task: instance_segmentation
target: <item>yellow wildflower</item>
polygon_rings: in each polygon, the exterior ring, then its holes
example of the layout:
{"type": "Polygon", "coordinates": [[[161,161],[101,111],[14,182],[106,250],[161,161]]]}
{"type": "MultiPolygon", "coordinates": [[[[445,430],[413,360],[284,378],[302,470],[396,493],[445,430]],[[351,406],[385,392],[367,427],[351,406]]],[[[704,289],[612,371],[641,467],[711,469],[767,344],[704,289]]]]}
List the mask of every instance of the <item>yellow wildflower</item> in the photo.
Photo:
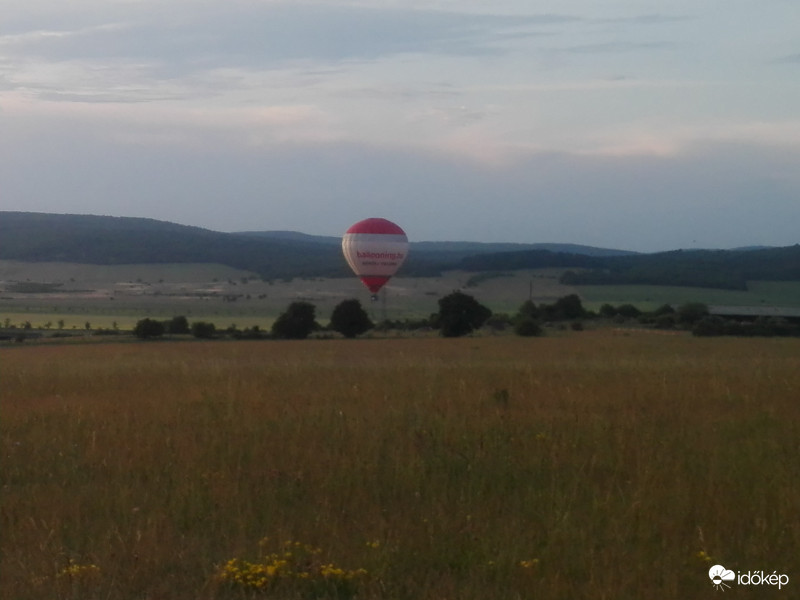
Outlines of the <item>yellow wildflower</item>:
{"type": "Polygon", "coordinates": [[[704,550],[700,550],[702,551],[697,552],[695,556],[697,559],[705,563],[712,563],[712,559],[704,550]]]}
{"type": "Polygon", "coordinates": [[[75,579],[82,578],[90,578],[100,574],[100,568],[94,564],[87,564],[83,565],[78,563],[73,560],[70,560],[68,565],[59,571],[57,577],[64,578],[66,577],[75,579]]]}

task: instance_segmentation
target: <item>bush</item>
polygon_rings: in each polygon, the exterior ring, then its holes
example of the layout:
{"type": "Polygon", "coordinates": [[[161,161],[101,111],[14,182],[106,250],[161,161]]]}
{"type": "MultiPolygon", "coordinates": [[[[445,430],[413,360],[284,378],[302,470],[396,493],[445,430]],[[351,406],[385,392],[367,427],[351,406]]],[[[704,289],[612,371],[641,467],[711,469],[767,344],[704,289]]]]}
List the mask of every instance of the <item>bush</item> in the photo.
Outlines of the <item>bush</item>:
{"type": "Polygon", "coordinates": [[[537,319],[540,315],[540,310],[536,306],[531,300],[527,300],[519,307],[517,315],[521,318],[528,318],[537,319]]]}
{"type": "Polygon", "coordinates": [[[214,324],[209,322],[198,321],[192,323],[190,331],[194,337],[202,339],[209,339],[214,337],[216,333],[216,328],[214,324]]]}
{"type": "Polygon", "coordinates": [[[663,304],[655,310],[652,314],[656,317],[664,315],[674,315],[676,311],[670,304],[663,304]]]}
{"type": "Polygon", "coordinates": [[[472,296],[456,291],[442,298],[438,301],[440,309],[438,314],[439,318],[440,332],[443,337],[459,337],[465,335],[482,326],[492,315],[491,310],[477,302],[472,296]]]}
{"type": "Polygon", "coordinates": [[[602,317],[607,318],[611,318],[617,315],[617,309],[612,306],[612,305],[608,303],[604,303],[599,309],[599,313],[602,317]]]}
{"type": "Polygon", "coordinates": [[[574,319],[586,316],[586,312],[582,305],[581,301],[578,295],[572,294],[558,299],[553,306],[557,313],[561,315],[565,319],[574,319]]]}
{"type": "Polygon", "coordinates": [[[275,337],[286,339],[306,339],[310,333],[319,327],[315,320],[315,306],[310,303],[299,301],[291,303],[285,312],[281,314],[272,326],[272,332],[275,337]]]}
{"type": "Polygon", "coordinates": [[[186,334],[190,333],[190,327],[187,318],[184,316],[176,316],[166,322],[166,331],[171,334],[186,334]]]}
{"type": "Polygon", "coordinates": [[[525,337],[530,337],[541,336],[543,332],[542,328],[536,320],[531,318],[522,318],[515,324],[514,329],[515,334],[525,337]]]}
{"type": "Polygon", "coordinates": [[[621,304],[616,309],[616,314],[628,318],[635,318],[641,315],[641,312],[638,308],[631,304],[621,304]]]}
{"type": "Polygon", "coordinates": [[[579,296],[574,294],[558,298],[556,302],[550,305],[541,305],[539,308],[541,316],[546,320],[555,321],[576,319],[586,317],[587,313],[583,307],[579,296]]]}
{"type": "Polygon", "coordinates": [[[694,325],[692,329],[692,334],[696,336],[717,336],[725,334],[726,326],[725,320],[719,317],[713,316],[707,316],[698,320],[694,325]]]}
{"type": "Polygon", "coordinates": [[[149,339],[162,336],[165,332],[165,325],[160,321],[148,318],[138,320],[133,330],[135,336],[141,339],[149,339]]]}
{"type": "Polygon", "coordinates": [[[692,328],[692,333],[697,336],[759,336],[764,337],[800,335],[800,328],[793,326],[783,319],[768,317],[760,317],[754,322],[741,322],[716,316],[708,316],[699,320],[692,328]]]}
{"type": "Polygon", "coordinates": [[[369,330],[374,326],[360,302],[356,299],[350,299],[340,302],[334,309],[330,321],[330,328],[340,333],[348,338],[353,338],[369,330]]]}
{"type": "Polygon", "coordinates": [[[658,329],[673,329],[676,324],[676,319],[674,314],[665,313],[659,315],[655,317],[654,322],[654,326],[658,329]]]}
{"type": "Polygon", "coordinates": [[[234,339],[241,340],[252,340],[263,339],[268,336],[262,331],[258,325],[242,330],[238,330],[235,326],[228,327],[227,334],[234,339]]]}
{"type": "Polygon", "coordinates": [[[694,303],[688,303],[680,306],[677,311],[678,321],[683,324],[689,325],[693,325],[709,315],[708,305],[696,302],[694,303]]]}

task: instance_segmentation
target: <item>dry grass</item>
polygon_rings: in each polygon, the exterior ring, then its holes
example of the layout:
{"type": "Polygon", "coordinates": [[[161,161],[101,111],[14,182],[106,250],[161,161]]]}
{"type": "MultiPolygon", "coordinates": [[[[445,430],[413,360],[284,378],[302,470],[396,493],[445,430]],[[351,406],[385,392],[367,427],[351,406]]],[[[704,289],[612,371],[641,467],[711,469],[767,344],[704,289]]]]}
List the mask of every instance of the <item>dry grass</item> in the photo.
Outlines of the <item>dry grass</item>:
{"type": "Polygon", "coordinates": [[[231,558],[250,566],[291,539],[320,550],[319,564],[368,574],[351,587],[280,585],[262,597],[348,597],[399,599],[574,598],[708,598],[713,592],[706,571],[715,562],[732,569],[776,570],[793,578],[782,597],[800,584],[800,478],[800,341],[707,339],[600,331],[547,339],[496,338],[224,343],[159,343],[3,349],[3,472],[1,589],[6,598],[177,599],[261,597],[258,591],[220,581],[220,572],[231,558]]]}

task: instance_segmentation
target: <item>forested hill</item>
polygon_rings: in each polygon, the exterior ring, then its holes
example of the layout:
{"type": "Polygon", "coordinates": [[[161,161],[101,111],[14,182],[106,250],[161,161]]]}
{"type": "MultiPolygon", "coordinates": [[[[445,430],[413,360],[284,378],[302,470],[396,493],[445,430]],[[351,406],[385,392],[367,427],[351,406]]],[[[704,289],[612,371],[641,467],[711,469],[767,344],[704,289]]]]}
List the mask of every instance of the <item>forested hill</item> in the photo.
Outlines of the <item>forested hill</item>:
{"type": "MultiPolygon", "coordinates": [[[[0,259],[43,262],[50,261],[99,264],[174,263],[217,263],[256,272],[265,278],[347,276],[351,274],[341,253],[341,238],[283,231],[268,231],[225,233],[150,219],[85,215],[72,215],[14,212],[0,212],[0,259]]],[[[477,254],[545,247],[556,250],[566,248],[572,251],[596,255],[626,254],[622,251],[573,245],[454,242],[416,242],[411,244],[410,257],[403,267],[403,275],[436,275],[445,270],[455,268],[461,258],[477,254]]]]}
{"type": "Polygon", "coordinates": [[[572,269],[562,276],[562,282],[570,285],[605,284],[642,284],[704,287],[728,289],[746,289],[747,280],[800,281],[800,244],[788,247],[747,250],[679,250],[667,252],[622,256],[590,256],[562,253],[556,254],[545,251],[526,251],[467,257],[460,262],[460,268],[471,271],[507,270],[552,267],[572,269]]]}
{"type": "MultiPolygon", "coordinates": [[[[0,259],[39,262],[71,262],[95,264],[190,263],[218,263],[254,272],[265,278],[322,277],[350,276],[350,272],[342,256],[338,238],[277,231],[226,233],[149,219],[118,217],[12,212],[0,212],[0,259]]],[[[650,254],[641,254],[569,244],[510,244],[459,242],[417,242],[411,244],[409,259],[401,270],[407,276],[436,275],[446,270],[495,271],[551,267],[568,269],[562,280],[570,284],[655,284],[744,289],[748,280],[800,280],[800,246],[720,251],[678,251],[650,254]]]]}
{"type": "Polygon", "coordinates": [[[316,276],[344,276],[348,272],[339,249],[334,246],[297,240],[258,239],[149,219],[78,215],[2,212],[0,216],[0,259],[38,262],[49,261],[102,264],[185,263],[218,263],[255,272],[265,278],[316,276]]]}

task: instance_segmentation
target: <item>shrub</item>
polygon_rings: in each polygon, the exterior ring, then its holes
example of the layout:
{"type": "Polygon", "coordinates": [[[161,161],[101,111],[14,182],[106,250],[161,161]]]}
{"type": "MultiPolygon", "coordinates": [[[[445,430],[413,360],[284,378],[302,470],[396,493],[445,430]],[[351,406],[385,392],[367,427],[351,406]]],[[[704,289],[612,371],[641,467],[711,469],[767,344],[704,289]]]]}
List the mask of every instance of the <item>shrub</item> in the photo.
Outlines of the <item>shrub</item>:
{"type": "Polygon", "coordinates": [[[336,306],[333,311],[330,322],[330,328],[340,333],[348,338],[353,338],[369,330],[374,326],[360,302],[356,299],[351,299],[343,301],[336,306]]]}
{"type": "Polygon", "coordinates": [[[582,318],[588,315],[583,307],[579,295],[573,294],[558,298],[555,303],[548,305],[541,305],[539,308],[540,314],[544,319],[552,321],[567,320],[582,318]]]}
{"type": "Polygon", "coordinates": [[[459,337],[465,335],[482,326],[492,315],[492,311],[478,302],[472,296],[456,291],[444,297],[439,300],[439,323],[441,328],[440,332],[443,337],[459,337]]]}
{"type": "Polygon", "coordinates": [[[194,337],[202,339],[209,339],[214,337],[216,333],[216,328],[214,324],[209,322],[198,321],[191,324],[191,333],[194,337]]]}
{"type": "Polygon", "coordinates": [[[680,323],[688,325],[693,325],[705,317],[709,315],[708,305],[696,302],[681,305],[677,311],[678,319],[680,323]]]}
{"type": "Polygon", "coordinates": [[[298,301],[291,303],[285,312],[281,314],[272,326],[272,332],[275,337],[286,339],[306,339],[310,333],[319,327],[315,320],[315,306],[307,302],[298,301]]]}
{"type": "Polygon", "coordinates": [[[166,331],[171,334],[186,334],[190,333],[190,327],[187,318],[184,316],[176,316],[166,322],[166,331]]]}
{"type": "Polygon", "coordinates": [[[519,307],[517,315],[520,317],[526,317],[535,319],[540,316],[540,310],[536,306],[531,300],[527,300],[519,307]]]}
{"type": "Polygon", "coordinates": [[[725,320],[719,317],[711,316],[707,316],[698,320],[694,325],[692,329],[692,334],[696,336],[717,336],[725,334],[726,326],[725,320]]]}
{"type": "Polygon", "coordinates": [[[652,314],[657,317],[663,315],[674,315],[676,311],[670,304],[663,304],[655,310],[652,314]]]}
{"type": "Polygon", "coordinates": [[[525,337],[533,337],[542,335],[543,331],[541,327],[535,319],[529,318],[523,318],[518,321],[514,327],[515,334],[525,337]]]}
{"type": "Polygon", "coordinates": [[[638,308],[631,304],[621,304],[616,309],[616,314],[628,318],[635,318],[642,314],[638,308]]]}
{"type": "Polygon", "coordinates": [[[614,317],[617,313],[617,309],[610,304],[606,303],[600,307],[599,312],[601,316],[606,318],[610,318],[614,317]]]}
{"type": "Polygon", "coordinates": [[[553,306],[557,313],[566,319],[572,319],[584,317],[586,312],[582,305],[581,301],[578,295],[572,294],[558,299],[553,306]]]}
{"type": "Polygon", "coordinates": [[[148,318],[138,320],[133,330],[135,336],[141,339],[149,339],[162,336],[165,332],[165,325],[160,321],[148,318]]]}
{"type": "Polygon", "coordinates": [[[656,328],[661,329],[673,329],[676,324],[676,319],[674,314],[663,313],[657,316],[654,320],[654,324],[656,328]]]}

